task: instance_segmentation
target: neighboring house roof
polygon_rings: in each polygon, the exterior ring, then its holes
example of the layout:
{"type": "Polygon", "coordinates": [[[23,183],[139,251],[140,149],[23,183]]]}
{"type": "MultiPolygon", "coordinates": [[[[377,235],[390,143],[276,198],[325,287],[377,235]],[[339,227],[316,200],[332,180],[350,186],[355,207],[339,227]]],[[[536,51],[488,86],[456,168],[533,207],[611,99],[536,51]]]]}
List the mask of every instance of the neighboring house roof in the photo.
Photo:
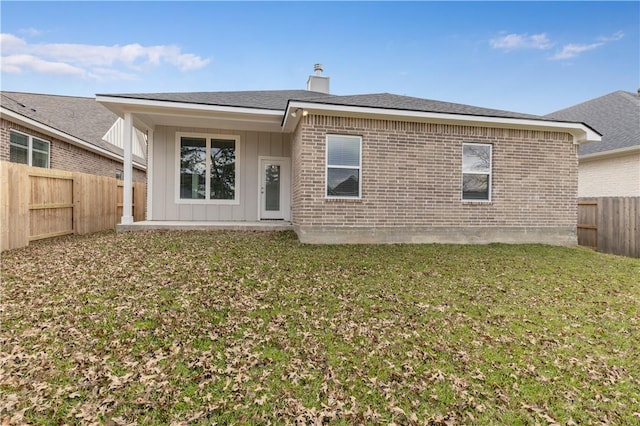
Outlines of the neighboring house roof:
{"type": "MultiPolygon", "coordinates": [[[[38,127],[42,126],[42,130],[53,129],[73,139],[78,139],[85,143],[85,149],[94,147],[96,152],[108,154],[122,160],[123,154],[123,149],[102,139],[110,130],[119,117],[92,98],[41,94],[2,91],[0,105],[5,112],[9,111],[27,119],[31,122],[36,122],[38,127]]],[[[144,167],[145,160],[140,157],[135,157],[134,162],[144,167]]]]}
{"type": "Polygon", "coordinates": [[[631,92],[617,91],[549,114],[545,117],[556,119],[579,121],[583,121],[603,134],[602,141],[581,145],[579,151],[580,156],[592,155],[640,147],[640,96],[631,92]]]}

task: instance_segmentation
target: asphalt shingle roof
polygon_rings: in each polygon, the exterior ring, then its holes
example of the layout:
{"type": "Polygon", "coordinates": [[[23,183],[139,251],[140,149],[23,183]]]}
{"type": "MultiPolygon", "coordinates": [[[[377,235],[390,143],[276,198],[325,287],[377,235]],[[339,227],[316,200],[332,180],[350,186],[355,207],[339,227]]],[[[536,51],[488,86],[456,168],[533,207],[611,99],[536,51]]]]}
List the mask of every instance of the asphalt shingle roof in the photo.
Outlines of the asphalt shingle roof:
{"type": "Polygon", "coordinates": [[[618,91],[554,112],[544,117],[572,121],[581,121],[594,128],[603,135],[601,141],[581,145],[579,151],[580,156],[636,146],[640,145],[640,96],[631,92],[618,91]]]}
{"type": "MultiPolygon", "coordinates": [[[[2,91],[1,96],[1,104],[4,108],[60,131],[115,154],[122,156],[124,150],[103,140],[102,138],[119,117],[100,104],[93,98],[53,95],[2,91]]],[[[145,161],[136,157],[136,161],[145,161]]]]}
{"type": "Polygon", "coordinates": [[[428,112],[482,116],[524,119],[532,119],[543,120],[544,118],[539,116],[486,108],[454,103],[386,93],[378,93],[376,94],[367,94],[344,96],[327,96],[309,100],[318,103],[349,106],[403,110],[408,111],[428,112]]]}
{"type": "Polygon", "coordinates": [[[322,104],[402,110],[409,111],[429,112],[524,119],[547,120],[556,121],[551,119],[533,115],[479,107],[467,105],[386,93],[340,96],[304,90],[276,90],[272,91],[201,92],[175,93],[112,94],[97,95],[120,98],[197,104],[236,107],[254,108],[284,111],[288,101],[302,101],[322,104]]]}

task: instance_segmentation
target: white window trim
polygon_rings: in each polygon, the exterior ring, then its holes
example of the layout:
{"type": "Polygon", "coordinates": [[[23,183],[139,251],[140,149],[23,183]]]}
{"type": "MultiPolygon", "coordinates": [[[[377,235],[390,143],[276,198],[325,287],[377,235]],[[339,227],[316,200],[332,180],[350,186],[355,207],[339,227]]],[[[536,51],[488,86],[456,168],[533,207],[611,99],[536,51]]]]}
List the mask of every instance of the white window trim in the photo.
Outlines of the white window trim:
{"type": "MultiPolygon", "coordinates": [[[[33,144],[33,139],[37,139],[39,141],[44,142],[48,145],[47,160],[47,168],[51,168],[51,142],[43,138],[35,136],[14,129],[10,129],[9,140],[9,146],[11,147],[12,145],[10,136],[12,132],[28,137],[28,143],[27,147],[28,153],[28,161],[27,165],[33,168],[33,151],[34,153],[33,144]]],[[[42,151],[36,150],[37,153],[42,151]]],[[[24,164],[22,163],[16,163],[19,164],[24,164]]]]}
{"type": "Polygon", "coordinates": [[[350,200],[358,200],[362,199],[362,136],[358,136],[337,134],[327,134],[325,138],[325,182],[324,187],[325,199],[350,200]],[[359,144],[359,166],[338,166],[340,165],[330,166],[328,160],[328,142],[330,137],[338,137],[350,139],[357,139],[359,144]],[[358,169],[359,175],[358,184],[359,182],[358,197],[350,196],[331,196],[327,194],[328,184],[328,172],[329,168],[344,169],[358,169]]]}
{"type": "Polygon", "coordinates": [[[493,159],[493,144],[470,142],[466,142],[462,144],[461,161],[461,177],[460,186],[461,201],[465,203],[492,203],[492,185],[493,181],[492,177],[493,159]],[[484,146],[489,147],[489,172],[464,172],[464,146],[484,146]],[[464,196],[464,187],[463,189],[464,175],[466,174],[488,175],[488,199],[484,200],[474,199],[465,199],[464,196]]]}
{"type": "Polygon", "coordinates": [[[241,139],[239,135],[204,133],[176,132],[175,153],[175,187],[174,200],[176,204],[194,204],[217,205],[240,205],[240,187],[241,147],[241,139]],[[186,199],[180,198],[180,143],[182,137],[202,138],[206,139],[206,186],[209,186],[211,162],[210,153],[210,149],[211,139],[219,139],[234,140],[236,152],[235,173],[235,192],[233,200],[197,199],[186,199]]]}

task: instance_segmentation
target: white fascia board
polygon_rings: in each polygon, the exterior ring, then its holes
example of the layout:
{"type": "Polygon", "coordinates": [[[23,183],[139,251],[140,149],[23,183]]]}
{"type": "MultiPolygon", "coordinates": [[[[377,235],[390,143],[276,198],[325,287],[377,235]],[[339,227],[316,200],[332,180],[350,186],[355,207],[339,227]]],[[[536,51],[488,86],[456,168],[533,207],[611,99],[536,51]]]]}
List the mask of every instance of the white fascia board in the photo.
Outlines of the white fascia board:
{"type": "Polygon", "coordinates": [[[291,133],[297,126],[303,114],[297,114],[293,118],[292,113],[298,109],[304,108],[299,106],[293,106],[294,102],[289,102],[286,109],[283,117],[281,126],[284,133],[291,133]]]}
{"type": "MultiPolygon", "coordinates": [[[[179,110],[184,111],[198,111],[217,112],[241,114],[254,115],[265,115],[280,118],[284,112],[276,110],[239,107],[223,106],[203,104],[185,103],[181,102],[134,99],[108,96],[102,96],[98,95],[96,98],[97,102],[104,104],[116,104],[120,106],[119,110],[125,107],[144,107],[179,110]]],[[[135,108],[136,111],[142,111],[142,108],[135,108]]]]}
{"type": "Polygon", "coordinates": [[[139,111],[131,111],[133,115],[137,112],[151,119],[156,119],[156,117],[166,117],[179,119],[184,118],[189,119],[212,120],[216,119],[223,120],[230,122],[249,122],[259,124],[257,125],[263,124],[280,126],[282,116],[282,112],[275,116],[267,116],[255,114],[251,116],[247,116],[246,114],[233,112],[231,113],[225,112],[224,115],[215,115],[210,113],[208,114],[202,111],[162,111],[155,109],[157,110],[139,111]]]}
{"type": "MultiPolygon", "coordinates": [[[[96,153],[105,157],[119,161],[123,161],[123,157],[99,147],[96,146],[76,137],[37,121],[14,112],[3,107],[0,110],[3,117],[10,117],[13,121],[31,128],[35,128],[40,132],[67,142],[80,147],[88,151],[96,153]]],[[[134,162],[134,166],[139,169],[146,170],[146,166],[140,163],[134,162]]]]}
{"type": "Polygon", "coordinates": [[[601,140],[601,135],[582,123],[562,122],[528,119],[482,116],[458,114],[416,111],[336,105],[294,101],[289,103],[283,123],[283,128],[292,130],[297,124],[298,117],[291,117],[290,112],[300,109],[313,113],[331,112],[343,114],[376,116],[383,118],[406,120],[407,118],[432,122],[475,125],[497,127],[507,127],[519,129],[566,132],[574,135],[574,143],[579,144],[587,142],[596,142],[601,140]]]}
{"type": "Polygon", "coordinates": [[[640,144],[635,146],[627,147],[618,149],[600,152],[588,154],[583,155],[579,156],[579,161],[584,162],[593,161],[601,159],[619,157],[631,154],[640,153],[640,144]]]}
{"type": "MultiPolygon", "coordinates": [[[[114,123],[102,138],[104,142],[115,146],[123,150],[122,128],[124,120],[122,118],[118,117],[114,123]]],[[[146,141],[144,133],[136,127],[134,127],[134,137],[133,154],[141,158],[146,158],[145,150],[146,146],[146,141]]]]}

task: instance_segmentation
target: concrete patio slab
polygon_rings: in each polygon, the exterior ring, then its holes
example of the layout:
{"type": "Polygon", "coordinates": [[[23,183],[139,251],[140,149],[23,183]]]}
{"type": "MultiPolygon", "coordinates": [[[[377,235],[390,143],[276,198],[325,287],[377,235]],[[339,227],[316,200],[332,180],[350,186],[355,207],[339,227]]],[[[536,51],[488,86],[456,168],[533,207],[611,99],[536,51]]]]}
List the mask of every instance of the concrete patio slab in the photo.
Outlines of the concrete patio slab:
{"type": "Polygon", "coordinates": [[[287,221],[234,222],[230,221],[139,221],[132,224],[120,224],[116,225],[116,232],[123,232],[159,230],[201,230],[205,231],[218,230],[253,231],[282,231],[293,230],[293,225],[287,221]]]}

